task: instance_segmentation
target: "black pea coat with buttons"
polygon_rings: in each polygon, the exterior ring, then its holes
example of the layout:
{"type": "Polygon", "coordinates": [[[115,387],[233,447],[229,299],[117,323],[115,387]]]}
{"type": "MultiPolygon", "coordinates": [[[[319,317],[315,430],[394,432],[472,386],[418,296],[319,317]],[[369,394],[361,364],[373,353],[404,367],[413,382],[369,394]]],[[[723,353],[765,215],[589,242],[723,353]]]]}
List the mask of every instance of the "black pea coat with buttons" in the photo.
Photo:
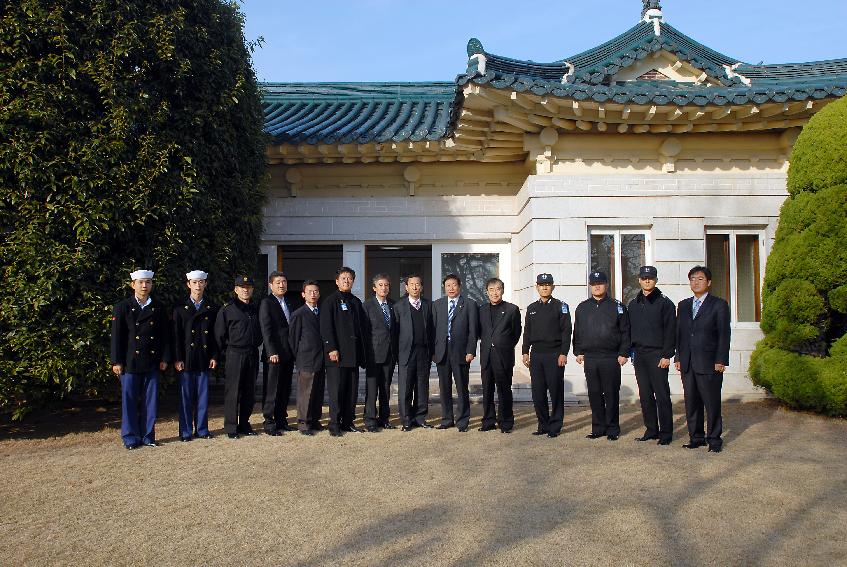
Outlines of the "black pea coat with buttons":
{"type": "Polygon", "coordinates": [[[218,309],[217,305],[205,297],[200,309],[196,309],[191,299],[187,299],[173,310],[173,358],[175,362],[184,362],[186,371],[196,372],[209,370],[210,360],[217,359],[218,355],[217,343],[214,337],[214,327],[218,309]]]}
{"type": "Polygon", "coordinates": [[[133,295],[113,306],[111,337],[111,363],[123,365],[125,373],[145,373],[158,371],[160,362],[171,362],[170,322],[166,309],[156,298],[151,298],[151,302],[142,309],[135,298],[133,295]]]}

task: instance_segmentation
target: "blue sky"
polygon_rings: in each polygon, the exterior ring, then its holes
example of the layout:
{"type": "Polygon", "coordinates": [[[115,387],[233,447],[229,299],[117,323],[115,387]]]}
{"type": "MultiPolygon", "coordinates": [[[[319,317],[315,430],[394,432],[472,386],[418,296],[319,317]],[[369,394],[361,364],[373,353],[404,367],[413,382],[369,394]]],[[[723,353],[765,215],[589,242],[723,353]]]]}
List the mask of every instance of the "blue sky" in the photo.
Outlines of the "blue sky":
{"type": "MultiPolygon", "coordinates": [[[[246,16],[245,35],[249,41],[263,36],[265,43],[253,56],[258,80],[276,82],[349,81],[449,81],[466,68],[465,46],[469,38],[478,37],[488,52],[515,58],[547,62],[568,57],[603,42],[628,29],[640,19],[640,0],[555,0],[547,2],[451,0],[323,0],[242,0],[241,7],[246,16]]],[[[748,63],[782,63],[847,57],[847,0],[676,0],[661,1],[666,22],[712,48],[748,63]]]]}

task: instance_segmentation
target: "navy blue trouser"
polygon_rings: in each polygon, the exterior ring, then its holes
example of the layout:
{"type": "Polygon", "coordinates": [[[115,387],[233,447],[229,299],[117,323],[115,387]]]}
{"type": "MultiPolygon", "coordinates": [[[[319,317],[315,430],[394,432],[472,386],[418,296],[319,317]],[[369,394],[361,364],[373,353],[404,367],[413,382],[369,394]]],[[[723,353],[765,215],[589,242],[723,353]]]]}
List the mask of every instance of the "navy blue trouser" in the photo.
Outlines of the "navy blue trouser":
{"type": "Polygon", "coordinates": [[[157,415],[158,371],[144,373],[125,373],[121,375],[122,399],[122,419],[121,434],[125,446],[130,446],[155,442],[155,423],[157,415]]]}
{"type": "Polygon", "coordinates": [[[190,438],[193,434],[199,436],[208,435],[208,391],[209,371],[184,371],[179,373],[180,400],[179,419],[179,433],[181,438],[190,438]]]}

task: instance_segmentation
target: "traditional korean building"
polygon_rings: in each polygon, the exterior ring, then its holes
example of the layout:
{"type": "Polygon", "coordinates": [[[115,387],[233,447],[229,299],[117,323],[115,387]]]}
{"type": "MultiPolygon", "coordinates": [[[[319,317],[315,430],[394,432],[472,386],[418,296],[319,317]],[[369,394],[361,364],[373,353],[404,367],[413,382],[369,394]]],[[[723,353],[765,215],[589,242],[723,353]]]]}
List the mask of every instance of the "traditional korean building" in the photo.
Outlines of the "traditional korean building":
{"type": "MultiPolygon", "coordinates": [[[[587,273],[600,268],[610,274],[612,295],[626,303],[638,292],[637,271],[642,263],[658,266],[660,289],[676,301],[688,296],[687,271],[696,264],[708,264],[714,272],[712,292],[728,300],[732,310],[732,353],[723,391],[728,398],[756,393],[747,376],[749,354],[760,337],[761,287],[765,264],[786,192],[786,175],[793,142],[808,118],[847,91],[847,60],[755,66],[708,48],[665,22],[658,0],[644,0],[640,21],[630,29],[599,46],[548,64],[517,60],[487,52],[478,38],[467,42],[467,67],[454,81],[417,83],[264,83],[265,128],[274,140],[266,151],[271,173],[270,200],[266,208],[263,248],[270,269],[284,268],[295,291],[303,278],[318,276],[330,290],[335,268],[343,263],[357,269],[354,292],[365,298],[370,292],[369,278],[380,271],[392,274],[396,297],[401,277],[411,272],[423,273],[429,297],[439,297],[441,278],[450,271],[462,274],[468,295],[484,302],[483,281],[494,274],[506,282],[506,299],[524,307],[535,298],[535,274],[552,272],[557,285],[555,295],[573,306],[587,297],[587,273]]],[[[586,394],[581,368],[570,357],[565,386],[570,399],[586,394]]],[[[622,397],[638,393],[630,365],[625,366],[622,397]]],[[[675,393],[682,393],[679,380],[671,380],[675,393]]]]}

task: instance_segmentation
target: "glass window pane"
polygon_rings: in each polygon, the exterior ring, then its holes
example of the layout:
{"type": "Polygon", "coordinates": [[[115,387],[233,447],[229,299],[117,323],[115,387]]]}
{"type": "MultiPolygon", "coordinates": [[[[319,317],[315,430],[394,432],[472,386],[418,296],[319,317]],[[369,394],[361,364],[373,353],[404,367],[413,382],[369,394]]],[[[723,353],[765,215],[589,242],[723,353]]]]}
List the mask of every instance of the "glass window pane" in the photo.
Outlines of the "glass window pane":
{"type": "Polygon", "coordinates": [[[738,322],[758,322],[760,318],[759,281],[759,265],[758,248],[759,240],[757,235],[736,235],[737,285],[737,298],[738,322]]]}
{"type": "Polygon", "coordinates": [[[644,234],[625,234],[621,236],[621,256],[622,272],[621,276],[622,288],[622,297],[621,301],[626,304],[631,300],[636,297],[640,290],[640,286],[638,280],[639,271],[640,267],[646,263],[646,239],[644,234]]]}
{"type": "Polygon", "coordinates": [[[457,275],[462,279],[463,294],[481,304],[486,304],[488,301],[485,289],[485,282],[492,277],[499,277],[499,253],[441,253],[441,278],[452,273],[457,275]]]}
{"type": "Polygon", "coordinates": [[[706,262],[713,275],[711,288],[710,292],[725,300],[732,306],[730,294],[729,251],[729,235],[725,234],[708,234],[706,237],[706,262]]]}
{"type": "MultiPolygon", "coordinates": [[[[590,236],[591,256],[591,261],[590,272],[601,271],[606,273],[610,279],[614,279],[614,269],[613,269],[615,253],[614,236],[610,234],[593,234],[590,236]]],[[[614,286],[612,281],[610,281],[610,289],[614,291],[614,286]]]]}

